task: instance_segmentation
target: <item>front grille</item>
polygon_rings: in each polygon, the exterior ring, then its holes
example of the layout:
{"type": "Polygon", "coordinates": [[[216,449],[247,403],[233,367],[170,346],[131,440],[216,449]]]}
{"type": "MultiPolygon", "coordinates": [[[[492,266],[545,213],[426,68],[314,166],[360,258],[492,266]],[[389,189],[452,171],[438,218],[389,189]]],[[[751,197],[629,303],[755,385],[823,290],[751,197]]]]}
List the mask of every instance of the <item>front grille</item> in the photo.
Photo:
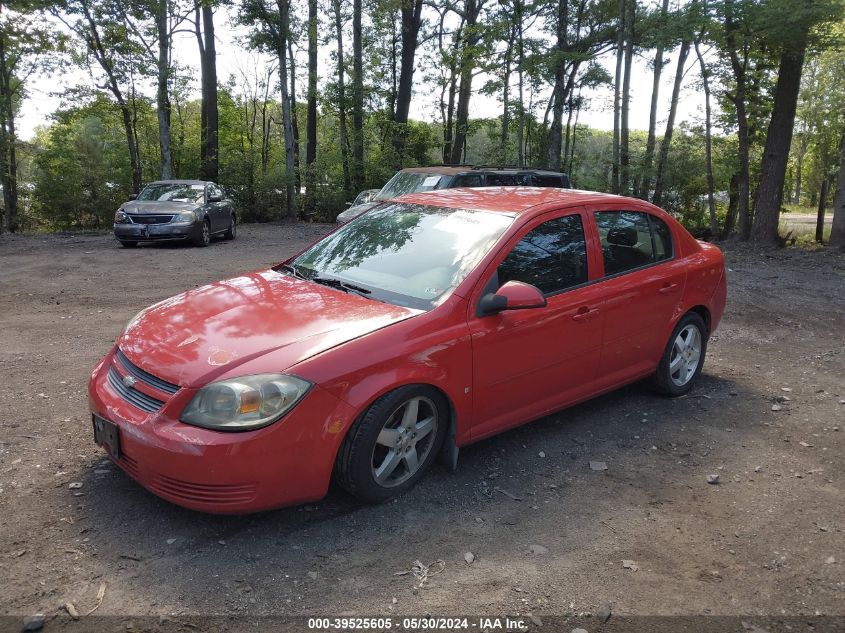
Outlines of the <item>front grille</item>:
{"type": "Polygon", "coordinates": [[[167,394],[174,394],[180,389],[179,385],[168,382],[153,375],[136,366],[118,349],[116,353],[116,358],[123,368],[130,374],[137,379],[167,394]]]}
{"type": "Polygon", "coordinates": [[[248,503],[255,498],[257,488],[256,484],[225,485],[201,484],[184,481],[162,475],[157,475],[150,485],[151,489],[159,494],[179,500],[197,503],[232,504],[248,503]]]}
{"type": "Polygon", "coordinates": [[[110,367],[108,373],[108,381],[110,385],[122,398],[143,411],[151,413],[159,410],[163,404],[163,401],[159,400],[123,383],[121,377],[113,367],[110,367]]]}
{"type": "Polygon", "coordinates": [[[171,214],[166,215],[162,214],[127,214],[131,222],[137,224],[165,224],[171,222],[174,216],[171,214]]]}

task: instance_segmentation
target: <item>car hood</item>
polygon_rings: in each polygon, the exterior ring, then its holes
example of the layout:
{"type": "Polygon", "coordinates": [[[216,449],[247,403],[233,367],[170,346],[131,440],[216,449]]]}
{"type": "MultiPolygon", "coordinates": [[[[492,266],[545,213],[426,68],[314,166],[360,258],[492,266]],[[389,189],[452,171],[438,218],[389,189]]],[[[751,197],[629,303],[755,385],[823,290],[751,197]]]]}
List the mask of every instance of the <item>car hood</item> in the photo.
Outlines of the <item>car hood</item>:
{"type": "Polygon", "coordinates": [[[184,211],[195,210],[202,206],[195,202],[159,201],[130,201],[121,205],[121,210],[127,213],[140,214],[178,213],[184,211]]]}
{"type": "Polygon", "coordinates": [[[337,216],[337,222],[347,222],[362,214],[372,208],[384,202],[382,199],[350,207],[337,216]]]}
{"type": "Polygon", "coordinates": [[[267,269],[193,289],[147,308],[129,323],[118,341],[119,348],[138,367],[169,382],[188,387],[201,386],[243,364],[265,355],[270,355],[261,371],[283,371],[295,364],[338,345],[422,312],[392,305],[351,294],[267,269]]]}

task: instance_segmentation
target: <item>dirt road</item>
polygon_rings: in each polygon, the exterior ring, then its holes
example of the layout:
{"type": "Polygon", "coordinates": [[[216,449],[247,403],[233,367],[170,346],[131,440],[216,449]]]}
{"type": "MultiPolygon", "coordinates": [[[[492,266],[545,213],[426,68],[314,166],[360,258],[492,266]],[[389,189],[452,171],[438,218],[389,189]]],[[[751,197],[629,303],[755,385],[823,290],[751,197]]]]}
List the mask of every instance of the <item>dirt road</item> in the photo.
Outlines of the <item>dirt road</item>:
{"type": "Polygon", "coordinates": [[[147,493],[106,460],[92,441],[84,387],[91,369],[133,314],[152,302],[197,285],[276,262],[327,229],[321,225],[244,226],[236,243],[216,243],[209,248],[158,247],[124,250],[106,236],[0,237],[0,614],[22,616],[40,611],[52,618],[70,601],[83,613],[96,605],[100,584],[107,585],[98,614],[268,614],[593,613],[608,605],[615,614],[845,614],[845,345],[845,259],[837,255],[795,251],[739,253],[729,245],[730,295],[723,327],[713,336],[701,384],[689,397],[668,401],[636,385],[462,450],[457,473],[436,470],[408,495],[383,506],[362,506],[338,490],[318,504],[245,517],[211,517],[180,509],[147,493]],[[399,575],[416,561],[445,565],[421,587],[412,575],[399,575]],[[607,471],[591,471],[590,460],[606,462],[607,471]],[[719,474],[719,485],[707,485],[709,474],[719,474]]]}

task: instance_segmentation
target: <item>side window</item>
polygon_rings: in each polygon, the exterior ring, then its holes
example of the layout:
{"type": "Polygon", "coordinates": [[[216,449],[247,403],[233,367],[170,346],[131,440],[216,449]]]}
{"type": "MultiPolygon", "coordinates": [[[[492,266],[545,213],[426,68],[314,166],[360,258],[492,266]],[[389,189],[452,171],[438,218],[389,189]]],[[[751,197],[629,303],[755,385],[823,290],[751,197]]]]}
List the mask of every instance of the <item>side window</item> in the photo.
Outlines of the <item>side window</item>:
{"type": "Polygon", "coordinates": [[[486,186],[514,186],[520,184],[517,180],[516,174],[487,173],[486,178],[486,186]]]}
{"type": "Polygon", "coordinates": [[[673,254],[673,249],[670,229],[662,219],[652,215],[648,215],[651,225],[653,239],[655,258],[657,262],[665,259],[670,259],[673,254]]]}
{"type": "Polygon", "coordinates": [[[576,214],[558,218],[545,222],[528,233],[514,248],[498,268],[499,285],[512,280],[520,281],[534,285],[547,295],[587,282],[587,256],[585,239],[580,216],[576,214]]]}
{"type": "Polygon", "coordinates": [[[671,237],[667,226],[661,220],[643,212],[629,212],[596,212],[595,217],[600,237],[606,275],[612,275],[644,266],[671,257],[671,237]]]}
{"type": "Polygon", "coordinates": [[[456,188],[461,187],[479,187],[483,186],[482,176],[479,174],[461,174],[456,177],[452,186],[456,188]]]}
{"type": "Polygon", "coordinates": [[[565,186],[561,177],[562,176],[539,174],[535,174],[533,177],[535,186],[542,187],[546,187],[561,188],[565,186]]]}

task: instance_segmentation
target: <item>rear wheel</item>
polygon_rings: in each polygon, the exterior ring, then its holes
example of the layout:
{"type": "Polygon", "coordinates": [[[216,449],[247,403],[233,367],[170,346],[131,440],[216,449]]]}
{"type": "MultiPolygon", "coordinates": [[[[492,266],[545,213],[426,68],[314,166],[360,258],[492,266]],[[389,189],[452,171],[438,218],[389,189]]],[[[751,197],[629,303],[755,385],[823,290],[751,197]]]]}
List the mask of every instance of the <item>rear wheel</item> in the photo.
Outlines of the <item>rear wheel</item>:
{"type": "Polygon", "coordinates": [[[133,248],[137,247],[138,243],[137,241],[120,240],[121,246],[125,248],[133,248]]]}
{"type": "Polygon", "coordinates": [[[448,404],[438,390],[422,385],[412,385],[397,389],[378,399],[352,427],[346,437],[337,458],[335,476],[339,484],[356,497],[369,502],[382,502],[400,494],[413,486],[431,466],[442,444],[448,424],[448,404]]]}
{"type": "Polygon", "coordinates": [[[211,234],[210,223],[208,219],[205,219],[202,225],[200,233],[194,239],[194,246],[207,247],[211,242],[211,234]]]}
{"type": "Polygon", "coordinates": [[[228,228],[224,235],[225,239],[232,240],[236,239],[237,233],[237,223],[236,216],[233,214],[230,219],[230,223],[228,228]]]}
{"type": "Polygon", "coordinates": [[[665,395],[674,397],[686,394],[690,391],[701,372],[705,359],[708,334],[706,324],[699,314],[691,312],[684,315],[673,331],[656,372],[653,376],[652,383],[656,390],[665,395]]]}

